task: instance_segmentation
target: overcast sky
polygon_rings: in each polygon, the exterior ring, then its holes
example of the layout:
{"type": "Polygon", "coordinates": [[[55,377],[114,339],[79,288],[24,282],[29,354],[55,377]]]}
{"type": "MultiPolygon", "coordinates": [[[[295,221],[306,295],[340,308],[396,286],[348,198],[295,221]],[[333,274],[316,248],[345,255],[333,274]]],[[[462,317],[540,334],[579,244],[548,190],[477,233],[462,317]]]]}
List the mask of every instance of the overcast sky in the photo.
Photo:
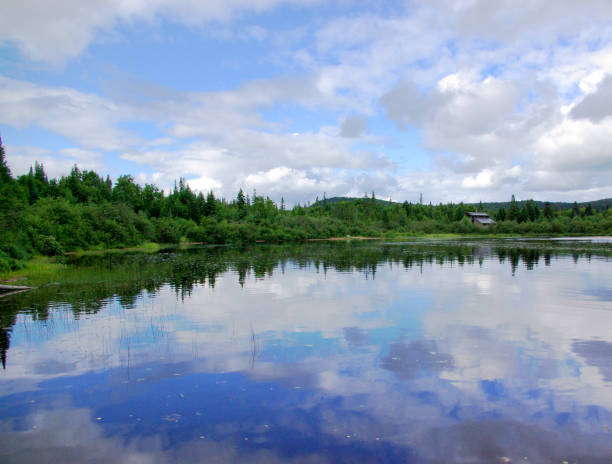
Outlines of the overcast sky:
{"type": "Polygon", "coordinates": [[[311,201],[317,196],[358,195],[375,191],[377,197],[417,202],[421,191],[425,202],[508,200],[513,193],[519,199],[587,201],[612,196],[612,0],[533,0],[520,2],[508,0],[351,1],[283,0],[53,0],[0,1],[0,130],[13,174],[23,174],[35,160],[43,162],[50,177],[67,173],[74,164],[107,175],[132,174],[139,183],[154,183],[166,189],[182,175],[194,190],[212,190],[230,199],[241,188],[291,203],[311,201]]]}

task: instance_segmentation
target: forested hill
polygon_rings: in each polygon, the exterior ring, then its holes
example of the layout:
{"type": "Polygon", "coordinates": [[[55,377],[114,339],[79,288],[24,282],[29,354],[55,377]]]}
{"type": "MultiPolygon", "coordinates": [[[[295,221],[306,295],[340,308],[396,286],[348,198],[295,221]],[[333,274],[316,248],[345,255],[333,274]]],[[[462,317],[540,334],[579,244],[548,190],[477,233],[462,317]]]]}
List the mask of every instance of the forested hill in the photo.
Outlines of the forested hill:
{"type": "Polygon", "coordinates": [[[177,243],[182,240],[209,243],[237,243],[301,241],[350,235],[392,238],[435,233],[589,234],[612,235],[612,208],[606,209],[610,200],[580,205],[574,202],[568,210],[565,204],[559,207],[554,203],[527,201],[502,204],[486,203],[480,205],[450,204],[438,205],[378,200],[372,196],[358,199],[332,198],[287,208],[283,200],[279,204],[268,197],[254,192],[251,197],[240,189],[235,198],[227,199],[217,197],[214,192],[193,192],[182,178],[169,193],[150,183],[140,187],[130,175],[120,176],[115,182],[92,171],[81,170],[76,166],[67,174],[57,179],[49,179],[42,165],[37,163],[26,174],[16,178],[12,176],[0,142],[0,273],[19,268],[24,261],[36,255],[58,255],[68,251],[96,248],[114,248],[139,245],[144,242],[177,243]],[[465,213],[474,209],[488,210],[497,222],[486,229],[478,228],[466,218],[465,213]]]}
{"type": "MultiPolygon", "coordinates": [[[[325,198],[325,196],[322,200],[317,197],[313,203],[312,206],[320,205],[327,203],[332,204],[342,202],[350,202],[366,200],[372,200],[372,197],[365,196],[361,198],[355,197],[345,197],[335,196],[337,197],[325,198]]],[[[378,204],[383,204],[390,205],[398,202],[380,199],[374,197],[374,201],[378,204]]]]}
{"type": "MultiPolygon", "coordinates": [[[[474,210],[484,210],[493,213],[501,208],[509,209],[511,201],[505,202],[492,202],[470,203],[464,203],[465,206],[474,210]]],[[[531,201],[542,210],[548,202],[554,208],[558,210],[571,210],[574,206],[574,202],[558,202],[550,201],[550,202],[534,200],[517,200],[516,202],[520,208],[525,206],[528,201],[531,201]]],[[[579,208],[585,208],[590,204],[594,210],[602,211],[612,207],[612,198],[607,198],[593,201],[576,203],[579,208]]],[[[360,200],[363,198],[351,197],[332,197],[321,200],[317,199],[314,203],[326,201],[324,202],[334,203],[346,201],[353,201],[360,200]]],[[[376,199],[377,202],[386,203],[402,203],[404,202],[389,201],[380,199],[376,199]]]]}
{"type": "MultiPolygon", "coordinates": [[[[595,210],[602,211],[612,207],[612,198],[609,198],[586,202],[578,202],[576,203],[579,208],[586,208],[589,204],[595,210]]],[[[509,200],[508,202],[490,202],[482,203],[482,208],[493,212],[503,207],[507,209],[511,203],[509,200]]],[[[557,210],[571,210],[574,206],[574,202],[559,202],[549,201],[550,205],[557,210]]],[[[542,210],[547,202],[532,200],[542,210]]],[[[520,207],[522,207],[530,200],[521,200],[517,202],[520,207]]],[[[480,203],[470,205],[476,206],[480,206],[480,203]]]]}

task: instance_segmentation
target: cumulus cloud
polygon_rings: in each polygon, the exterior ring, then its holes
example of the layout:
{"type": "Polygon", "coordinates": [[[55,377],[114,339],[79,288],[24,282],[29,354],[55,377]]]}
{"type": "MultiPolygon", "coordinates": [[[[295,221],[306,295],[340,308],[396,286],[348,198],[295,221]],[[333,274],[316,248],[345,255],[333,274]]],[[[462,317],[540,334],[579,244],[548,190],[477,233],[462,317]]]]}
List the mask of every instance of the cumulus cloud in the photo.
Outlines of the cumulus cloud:
{"type": "Polygon", "coordinates": [[[273,193],[291,192],[293,190],[305,190],[310,192],[314,190],[318,181],[302,171],[281,166],[282,167],[276,167],[264,172],[260,171],[256,173],[247,175],[245,179],[245,184],[261,188],[259,190],[273,193]]]}
{"type": "MultiPolygon", "coordinates": [[[[492,4],[482,1],[468,2],[440,1],[409,9],[406,13],[386,18],[366,15],[332,21],[317,33],[317,43],[311,54],[324,64],[326,60],[342,63],[321,67],[328,87],[352,93],[364,103],[364,112],[380,103],[389,118],[401,128],[417,130],[423,146],[435,161],[434,167],[441,175],[431,172],[417,174],[429,179],[429,190],[447,200],[459,192],[471,196],[464,188],[473,188],[478,174],[483,186],[487,171],[493,172],[489,189],[480,186],[483,195],[499,196],[499,192],[520,192],[524,195],[549,191],[539,180],[535,170],[547,163],[547,155],[540,150],[546,138],[565,123],[565,116],[570,110],[576,118],[595,97],[582,99],[576,88],[585,94],[593,91],[606,73],[611,73],[612,55],[609,43],[611,8],[607,1],[588,2],[588,7],[562,2],[552,5],[542,1],[531,2],[528,9],[509,2],[492,4]],[[504,174],[517,165],[522,170],[520,176],[504,174]],[[446,188],[439,186],[442,178],[446,188]]],[[[580,164],[581,156],[566,165],[591,174],[576,176],[581,182],[573,182],[571,188],[579,198],[593,193],[593,183],[600,184],[595,169],[580,164]]],[[[598,152],[600,166],[609,160],[604,149],[598,152]]],[[[415,187],[408,174],[398,183],[415,187]]],[[[591,117],[604,117],[605,107],[591,117]]],[[[580,139],[589,139],[585,132],[580,139]]]]}
{"type": "Polygon", "coordinates": [[[118,150],[122,158],[145,166],[157,173],[155,179],[146,177],[142,179],[159,183],[164,188],[170,188],[178,177],[187,177],[192,188],[203,191],[212,189],[223,195],[233,196],[239,188],[262,188],[280,198],[285,187],[286,201],[303,202],[324,191],[345,194],[354,184],[346,171],[391,169],[393,165],[390,159],[380,154],[353,150],[350,140],[335,135],[334,129],[324,127],[318,132],[289,133],[284,131],[281,123],[264,121],[260,110],[279,102],[295,102],[311,108],[342,106],[334,97],[328,98],[317,91],[313,80],[308,78],[253,81],[232,91],[216,92],[187,92],[165,91],[159,87],[141,89],[142,99],[137,94],[124,100],[122,94],[116,95],[117,100],[64,88],[39,86],[29,82],[0,77],[0,122],[16,127],[38,126],[61,135],[83,147],[71,147],[41,156],[32,150],[16,149],[9,152],[9,161],[17,173],[25,172],[35,160],[43,161],[51,175],[64,174],[74,162],[85,168],[103,167],[98,151],[118,150]],[[168,136],[148,142],[119,127],[123,122],[146,122],[167,127],[168,136]],[[185,140],[195,137],[197,141],[185,144],[185,140]]]}
{"type": "Polygon", "coordinates": [[[612,115],[612,75],[608,75],[597,85],[597,90],[586,95],[583,100],[576,104],[569,114],[576,119],[587,119],[594,123],[599,122],[607,117],[612,115]]]}
{"type": "Polygon", "coordinates": [[[609,136],[612,125],[612,121],[605,121],[599,124],[595,124],[588,120],[580,120],[576,121],[568,118],[541,136],[536,143],[537,165],[543,169],[551,171],[566,171],[612,169],[612,143],[609,136]]]}
{"type": "Polygon", "coordinates": [[[344,120],[341,126],[339,135],[342,137],[353,138],[359,137],[367,131],[368,127],[368,120],[364,117],[353,115],[348,115],[344,120]]]}
{"type": "Polygon", "coordinates": [[[420,91],[412,82],[401,82],[381,97],[381,103],[386,110],[388,116],[401,128],[410,125],[422,130],[424,147],[442,153],[455,153],[467,160],[478,161],[471,163],[473,170],[489,167],[502,160],[521,154],[529,144],[534,131],[538,126],[536,107],[532,107],[526,102],[527,108],[520,111],[516,108],[527,91],[520,83],[502,80],[490,76],[483,79],[473,73],[460,73],[447,75],[438,81],[436,87],[427,92],[420,91]]]}
{"type": "MultiPolygon", "coordinates": [[[[57,64],[79,55],[101,35],[111,36],[117,26],[139,22],[151,23],[164,19],[192,26],[198,26],[214,21],[225,21],[242,12],[263,12],[284,3],[293,3],[305,6],[316,1],[298,2],[290,0],[209,0],[205,2],[190,0],[156,0],[144,2],[128,0],[103,0],[88,4],[77,0],[62,0],[51,3],[42,3],[30,0],[3,5],[3,13],[0,17],[0,42],[13,43],[27,56],[32,59],[57,64]]],[[[261,39],[265,37],[265,33],[260,27],[252,26],[244,32],[250,37],[261,39]]]]}
{"type": "Polygon", "coordinates": [[[111,101],[90,93],[81,92],[70,88],[38,86],[30,82],[0,76],[0,123],[19,128],[37,126],[66,137],[86,148],[102,148],[108,150],[124,148],[140,140],[135,135],[119,128],[117,124],[122,119],[129,119],[132,115],[130,109],[111,101]]]}
{"type": "Polygon", "coordinates": [[[11,144],[5,146],[5,150],[9,163],[11,169],[14,175],[27,172],[32,165],[36,162],[42,163],[46,174],[51,178],[56,178],[69,173],[72,167],[76,164],[81,169],[93,170],[100,173],[106,167],[101,153],[94,151],[85,150],[78,148],[70,148],[62,149],[56,152],[41,147],[17,146],[11,144]]]}
{"type": "Polygon", "coordinates": [[[480,172],[474,176],[470,176],[465,178],[462,182],[462,187],[469,188],[485,188],[493,186],[493,173],[490,169],[485,169],[480,172]]]}
{"type": "MultiPolygon", "coordinates": [[[[83,53],[91,43],[109,38],[123,27],[142,26],[153,29],[169,21],[192,27],[210,26],[204,32],[247,41],[265,41],[292,75],[252,81],[247,77],[237,87],[221,91],[178,91],[153,82],[121,80],[102,84],[105,95],[4,77],[0,78],[0,123],[18,128],[39,127],[67,138],[71,147],[93,152],[118,151],[124,159],[139,163],[165,187],[184,175],[195,189],[214,189],[230,196],[241,186],[276,192],[286,187],[294,201],[306,202],[321,193],[361,196],[365,190],[396,199],[416,199],[423,190],[432,201],[499,199],[540,195],[580,199],[612,195],[612,189],[605,180],[612,170],[608,140],[612,86],[612,7],[608,1],[594,0],[585,3],[533,1],[527,7],[510,2],[462,1],[435,1],[398,8],[385,16],[357,9],[355,14],[324,18],[297,31],[231,23],[251,12],[263,13],[288,2],[277,0],[206,2],[157,0],[146,3],[110,0],[85,7],[70,0],[35,8],[27,1],[8,6],[0,20],[0,41],[15,46],[32,59],[58,64],[83,53]],[[417,140],[400,155],[385,153],[404,136],[386,131],[381,115],[417,140]],[[144,122],[158,129],[157,140],[142,140],[143,135],[127,129],[130,122],[144,122]],[[411,149],[418,149],[430,159],[428,167],[414,171],[411,149]],[[287,117],[271,118],[267,110],[286,110],[287,117]],[[293,110],[304,115],[294,127],[293,110]],[[324,125],[321,121],[339,121],[337,128],[324,125]]],[[[16,166],[35,156],[21,150],[16,166]]],[[[47,153],[50,164],[57,153],[47,153]]]]}
{"type": "Polygon", "coordinates": [[[195,141],[177,152],[161,150],[126,152],[121,155],[123,159],[148,166],[164,175],[157,177],[157,183],[168,189],[177,177],[185,176],[193,189],[205,190],[213,189],[220,195],[230,198],[241,188],[249,191],[254,188],[263,194],[269,195],[277,201],[283,196],[287,204],[310,201],[317,195],[322,196],[324,191],[331,195],[339,195],[354,190],[360,195],[370,187],[363,176],[354,174],[363,170],[373,170],[368,179],[389,168],[390,162],[387,158],[365,153],[353,153],[348,145],[335,136],[322,134],[289,134],[267,133],[243,130],[236,133],[220,134],[218,146],[195,141]]]}
{"type": "Polygon", "coordinates": [[[503,0],[499,2],[492,2],[485,0],[466,1],[462,0],[434,0],[432,3],[437,11],[444,12],[449,25],[465,36],[473,36],[504,40],[520,40],[526,35],[545,37],[552,41],[556,34],[571,34],[575,31],[582,31],[586,27],[595,27],[599,24],[606,24],[612,17],[612,5],[607,0],[589,0],[578,4],[570,0],[562,0],[551,3],[545,0],[533,0],[528,5],[518,4],[510,0],[503,0]]]}
{"type": "Polygon", "coordinates": [[[441,78],[433,89],[423,91],[410,81],[400,82],[381,98],[381,103],[387,112],[387,116],[401,128],[415,127],[421,131],[424,147],[439,155],[436,159],[438,169],[446,172],[447,179],[456,179],[456,185],[462,189],[477,189],[492,195],[501,188],[509,198],[510,192],[529,192],[589,191],[594,195],[597,187],[605,197],[605,179],[612,169],[612,148],[606,135],[610,129],[609,120],[603,118],[608,108],[598,100],[605,101],[608,83],[604,81],[567,114],[563,110],[560,99],[546,82],[527,85],[524,81],[510,81],[489,76],[482,79],[473,73],[456,73],[441,78]]]}

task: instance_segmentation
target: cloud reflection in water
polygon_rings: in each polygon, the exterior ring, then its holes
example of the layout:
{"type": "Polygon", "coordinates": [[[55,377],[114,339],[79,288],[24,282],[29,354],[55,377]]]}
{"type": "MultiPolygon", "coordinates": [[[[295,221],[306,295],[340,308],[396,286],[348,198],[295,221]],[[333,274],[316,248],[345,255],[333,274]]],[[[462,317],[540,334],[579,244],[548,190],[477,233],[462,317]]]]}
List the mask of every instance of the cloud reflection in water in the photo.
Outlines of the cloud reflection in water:
{"type": "MultiPolygon", "coordinates": [[[[608,290],[611,275],[608,259],[578,260],[563,252],[540,267],[532,252],[523,268],[494,249],[463,256],[460,266],[456,261],[423,260],[421,251],[398,245],[398,263],[376,258],[376,279],[364,279],[364,269],[352,269],[344,257],[339,270],[306,262],[252,275],[242,269],[239,280],[231,268],[214,276],[214,287],[197,282],[186,293],[163,281],[154,291],[144,290],[97,299],[92,310],[75,314],[61,287],[48,296],[51,308],[43,319],[25,308],[35,295],[15,297],[14,303],[23,307],[14,314],[6,367],[0,379],[0,424],[3,462],[85,462],[199,462],[204,458],[221,462],[491,462],[503,460],[602,462],[612,454],[612,411],[610,358],[612,315],[601,299],[583,298],[585,286],[608,290]]],[[[376,246],[350,251],[355,254],[376,252],[376,246]]]]}

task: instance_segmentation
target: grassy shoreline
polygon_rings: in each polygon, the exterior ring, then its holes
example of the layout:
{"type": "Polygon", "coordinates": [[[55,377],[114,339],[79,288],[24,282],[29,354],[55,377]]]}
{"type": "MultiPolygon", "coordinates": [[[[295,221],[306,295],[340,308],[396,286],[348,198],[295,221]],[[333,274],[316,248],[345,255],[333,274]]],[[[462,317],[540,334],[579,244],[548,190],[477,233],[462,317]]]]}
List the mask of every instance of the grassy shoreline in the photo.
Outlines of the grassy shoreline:
{"type": "Polygon", "coordinates": [[[102,254],[134,252],[153,253],[157,252],[166,247],[171,247],[177,245],[166,245],[153,242],[146,242],[137,246],[118,248],[107,248],[97,247],[85,250],[70,251],[63,254],[66,256],[81,256],[102,254]]]}
{"type": "MultiPolygon", "coordinates": [[[[303,242],[338,242],[363,241],[368,240],[394,242],[421,240],[449,240],[472,239],[497,239],[534,238],[585,237],[591,235],[543,234],[531,234],[527,235],[513,234],[493,234],[471,233],[464,234],[454,233],[433,233],[431,234],[390,234],[378,237],[350,236],[308,239],[303,242]]],[[[36,286],[55,281],[63,272],[68,270],[70,266],[60,261],[61,257],[54,257],[36,256],[23,262],[24,267],[21,269],[0,273],[0,284],[9,285],[25,285],[36,286]]],[[[156,253],[162,250],[206,245],[202,242],[184,242],[177,244],[164,244],[152,242],[146,242],[138,246],[119,248],[98,248],[68,252],[61,256],[95,256],[130,253],[156,253]]]]}
{"type": "Polygon", "coordinates": [[[47,281],[51,281],[53,277],[68,267],[64,264],[59,262],[54,258],[42,256],[37,256],[23,262],[24,268],[6,272],[0,274],[0,283],[7,285],[22,285],[26,283],[29,285],[36,283],[47,281]]]}

